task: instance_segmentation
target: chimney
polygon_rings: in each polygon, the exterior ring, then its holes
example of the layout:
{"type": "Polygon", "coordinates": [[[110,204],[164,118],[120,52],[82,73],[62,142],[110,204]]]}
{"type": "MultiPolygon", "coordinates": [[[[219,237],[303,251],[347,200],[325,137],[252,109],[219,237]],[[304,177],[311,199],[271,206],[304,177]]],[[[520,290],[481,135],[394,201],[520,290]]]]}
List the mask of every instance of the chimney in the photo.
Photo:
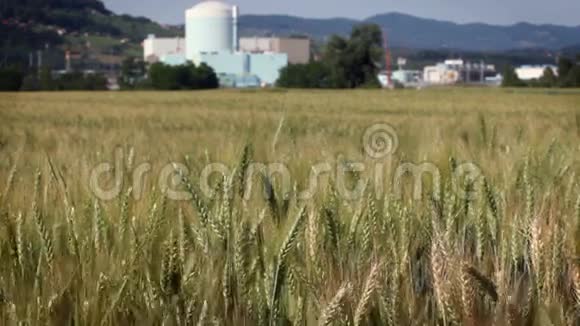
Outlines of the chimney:
{"type": "Polygon", "coordinates": [[[232,14],[233,22],[233,40],[232,48],[235,53],[239,50],[238,29],[238,28],[239,6],[233,6],[232,14]]]}

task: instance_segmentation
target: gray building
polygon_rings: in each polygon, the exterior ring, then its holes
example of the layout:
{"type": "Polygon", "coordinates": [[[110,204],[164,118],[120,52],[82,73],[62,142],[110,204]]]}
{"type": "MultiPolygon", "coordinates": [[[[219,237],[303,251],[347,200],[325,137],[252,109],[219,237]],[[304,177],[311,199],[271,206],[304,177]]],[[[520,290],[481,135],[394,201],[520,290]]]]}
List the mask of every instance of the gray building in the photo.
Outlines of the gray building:
{"type": "Polygon", "coordinates": [[[302,64],[310,62],[310,40],[306,38],[293,38],[271,37],[247,37],[245,38],[240,38],[239,46],[241,52],[260,53],[284,53],[288,55],[288,62],[294,64],[302,64]]]}

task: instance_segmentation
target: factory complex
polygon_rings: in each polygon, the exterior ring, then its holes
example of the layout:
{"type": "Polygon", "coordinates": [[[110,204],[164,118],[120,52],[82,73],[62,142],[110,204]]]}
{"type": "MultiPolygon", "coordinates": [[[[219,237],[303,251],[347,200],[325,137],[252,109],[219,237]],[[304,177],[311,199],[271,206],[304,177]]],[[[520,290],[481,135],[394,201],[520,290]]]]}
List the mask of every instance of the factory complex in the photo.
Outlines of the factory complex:
{"type": "Polygon", "coordinates": [[[257,87],[269,85],[273,85],[279,77],[280,70],[290,63],[308,63],[310,55],[310,39],[276,38],[254,38],[240,39],[238,35],[238,24],[239,10],[237,6],[233,6],[217,1],[204,1],[185,11],[185,38],[158,38],[151,34],[143,43],[144,58],[148,63],[160,62],[170,65],[180,65],[190,61],[196,64],[204,63],[213,68],[219,78],[221,87],[257,87]]]}
{"type": "MultiPolygon", "coordinates": [[[[274,85],[280,74],[280,70],[290,64],[305,64],[311,61],[311,43],[308,38],[266,37],[257,36],[240,38],[238,34],[239,7],[217,1],[211,0],[200,2],[185,12],[185,38],[161,38],[151,35],[143,41],[143,52],[144,60],[149,63],[160,62],[169,65],[181,65],[191,61],[197,65],[204,63],[210,66],[217,74],[222,87],[261,87],[274,85]]],[[[390,88],[400,85],[404,87],[415,87],[466,84],[499,85],[502,79],[495,66],[481,61],[468,61],[461,59],[451,59],[432,65],[425,66],[422,70],[405,70],[406,58],[398,58],[399,68],[393,72],[390,68],[390,52],[385,42],[387,68],[377,76],[382,86],[390,88]]],[[[521,80],[539,79],[546,68],[550,68],[556,73],[556,67],[549,65],[540,66],[522,66],[515,70],[521,80]]]]}

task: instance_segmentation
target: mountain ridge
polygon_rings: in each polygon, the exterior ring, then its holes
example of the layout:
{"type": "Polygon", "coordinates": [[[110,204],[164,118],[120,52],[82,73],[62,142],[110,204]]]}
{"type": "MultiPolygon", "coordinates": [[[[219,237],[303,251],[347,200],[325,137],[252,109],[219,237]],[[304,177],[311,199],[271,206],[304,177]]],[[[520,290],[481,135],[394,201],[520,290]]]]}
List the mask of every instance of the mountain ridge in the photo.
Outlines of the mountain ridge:
{"type": "Polygon", "coordinates": [[[306,18],[288,15],[241,15],[240,20],[240,28],[242,35],[246,36],[254,34],[263,35],[276,35],[285,36],[298,34],[310,36],[317,40],[324,40],[333,34],[348,35],[352,26],[362,23],[375,23],[388,32],[391,45],[398,47],[408,47],[418,49],[457,49],[475,51],[502,51],[516,49],[545,48],[551,50],[556,50],[580,43],[580,26],[564,26],[553,24],[534,24],[527,22],[521,22],[510,25],[495,25],[487,23],[459,23],[429,18],[423,18],[398,12],[391,12],[376,15],[360,20],[345,18],[306,18]]]}

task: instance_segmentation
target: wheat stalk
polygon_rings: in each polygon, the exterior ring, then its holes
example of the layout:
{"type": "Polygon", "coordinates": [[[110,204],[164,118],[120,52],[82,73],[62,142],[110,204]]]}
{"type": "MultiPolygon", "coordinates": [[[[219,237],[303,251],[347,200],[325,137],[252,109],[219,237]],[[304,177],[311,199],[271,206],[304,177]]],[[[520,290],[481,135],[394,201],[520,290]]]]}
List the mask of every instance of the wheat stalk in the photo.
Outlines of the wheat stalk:
{"type": "Polygon", "coordinates": [[[354,325],[356,326],[360,325],[363,319],[368,312],[372,295],[379,289],[380,263],[374,263],[371,268],[369,274],[366,279],[364,288],[360,299],[355,311],[354,325]]]}
{"type": "Polygon", "coordinates": [[[352,290],[352,285],[349,283],[344,283],[339,289],[335,295],[323,311],[320,318],[319,323],[320,326],[327,326],[338,320],[343,310],[343,305],[346,298],[352,290]]]}

